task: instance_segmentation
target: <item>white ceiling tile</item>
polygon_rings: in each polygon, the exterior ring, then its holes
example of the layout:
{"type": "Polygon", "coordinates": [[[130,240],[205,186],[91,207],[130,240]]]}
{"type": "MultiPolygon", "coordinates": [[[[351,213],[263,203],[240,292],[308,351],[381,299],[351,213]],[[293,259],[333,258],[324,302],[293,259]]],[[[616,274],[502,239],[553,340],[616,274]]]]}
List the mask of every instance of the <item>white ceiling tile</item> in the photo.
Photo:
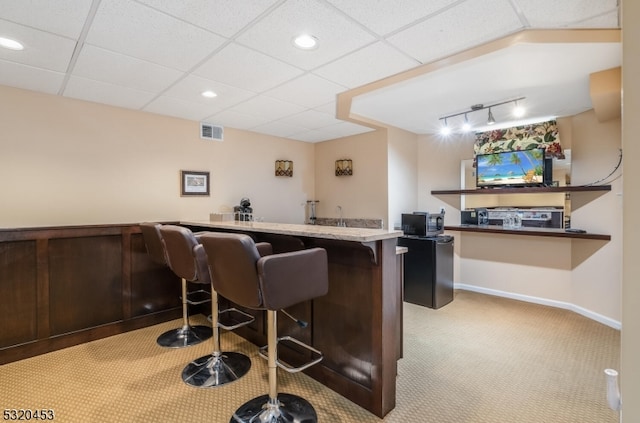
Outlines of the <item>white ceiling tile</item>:
{"type": "Polygon", "coordinates": [[[476,45],[504,36],[521,28],[521,24],[517,15],[507,0],[468,0],[434,17],[415,25],[388,38],[389,42],[422,62],[426,63],[476,45]]]}
{"type": "Polygon", "coordinates": [[[252,130],[261,133],[265,133],[271,135],[288,138],[293,134],[298,133],[307,129],[303,127],[287,124],[280,121],[274,121],[265,124],[254,127],[252,130]]]}
{"type": "Polygon", "coordinates": [[[23,44],[25,50],[17,51],[0,48],[0,59],[11,61],[45,69],[62,72],[66,71],[76,43],[74,41],[67,38],[17,24],[0,19],[0,25],[2,36],[16,40],[23,44]]]}
{"type": "Polygon", "coordinates": [[[303,71],[274,58],[235,43],[231,43],[200,66],[194,70],[194,74],[213,80],[219,81],[226,84],[256,92],[260,92],[289,80],[303,73],[303,71]]]}
{"type": "Polygon", "coordinates": [[[354,88],[389,76],[420,65],[418,61],[410,58],[390,46],[384,42],[377,42],[340,59],[314,70],[313,73],[350,88],[354,88]]]}
{"type": "Polygon", "coordinates": [[[0,60],[0,85],[4,85],[9,86],[52,94],[57,94],[64,80],[64,74],[57,72],[45,70],[11,62],[0,60]]]}
{"type": "Polygon", "coordinates": [[[14,0],[2,0],[0,3],[0,15],[3,19],[56,34],[72,38],[78,38],[87,18],[91,5],[91,1],[83,0],[57,0],[53,1],[49,0],[22,0],[18,1],[14,0]]]}
{"type": "Polygon", "coordinates": [[[67,83],[64,92],[64,96],[94,102],[132,109],[139,109],[154,98],[155,94],[150,92],[106,83],[84,78],[71,76],[67,83]]]}
{"type": "Polygon", "coordinates": [[[312,74],[307,74],[266,92],[265,95],[304,106],[308,108],[312,108],[323,105],[330,101],[334,100],[337,94],[346,90],[347,88],[312,74]]]}
{"type": "Polygon", "coordinates": [[[305,131],[298,133],[293,134],[288,137],[290,138],[305,142],[312,142],[312,143],[324,141],[328,139],[325,133],[321,131],[315,130],[305,130],[305,131]]]}
{"type": "Polygon", "coordinates": [[[143,108],[144,111],[183,118],[192,120],[201,121],[205,118],[219,111],[217,107],[208,107],[196,102],[190,102],[166,96],[162,96],[157,98],[143,108]]]}
{"type": "Polygon", "coordinates": [[[450,5],[459,0],[404,0],[400,1],[396,0],[327,0],[332,4],[364,25],[379,35],[384,35],[401,28],[417,20],[435,13],[439,10],[450,5]]]}
{"type": "Polygon", "coordinates": [[[332,116],[336,116],[336,101],[335,99],[332,101],[327,103],[313,108],[315,110],[320,112],[329,114],[332,116]]]}
{"type": "Polygon", "coordinates": [[[228,38],[235,34],[280,0],[192,0],[187,2],[172,0],[137,0],[143,3],[165,12],[181,19],[228,38]]]}
{"type": "Polygon", "coordinates": [[[581,21],[613,11],[617,11],[617,0],[565,0],[561,1],[553,0],[514,0],[527,19],[530,25],[534,28],[548,28],[562,26],[573,26],[572,23],[581,21]]]}
{"type": "Polygon", "coordinates": [[[281,119],[278,121],[298,126],[309,129],[317,129],[342,122],[332,115],[315,110],[308,110],[281,119]]]}
{"type": "Polygon", "coordinates": [[[206,118],[205,121],[213,123],[240,129],[250,129],[268,122],[269,120],[263,117],[243,113],[230,110],[226,110],[206,118]]]}
{"type": "Polygon", "coordinates": [[[352,122],[343,122],[323,128],[321,130],[325,135],[326,139],[332,139],[344,137],[373,131],[374,129],[363,126],[351,123],[352,122]]]}
{"type": "Polygon", "coordinates": [[[225,42],[225,39],[209,32],[135,2],[124,0],[110,0],[101,2],[100,6],[87,36],[88,43],[110,50],[136,57],[171,68],[183,70],[189,70],[225,42]]]}
{"type": "Polygon", "coordinates": [[[576,28],[614,28],[618,26],[619,18],[617,10],[614,11],[575,23],[569,26],[576,28]]]}
{"type": "Polygon", "coordinates": [[[348,19],[341,13],[326,4],[313,0],[288,1],[238,37],[236,41],[260,51],[264,52],[292,65],[308,70],[328,62],[374,41],[374,36],[364,30],[357,24],[348,19]],[[292,45],[292,39],[302,33],[309,33],[319,39],[318,47],[313,50],[300,50],[292,45]]]}
{"type": "Polygon", "coordinates": [[[304,107],[262,95],[260,95],[233,107],[230,109],[238,112],[261,117],[271,120],[276,120],[303,111],[304,107]]]}
{"type": "Polygon", "coordinates": [[[73,75],[107,83],[140,90],[153,91],[161,91],[165,89],[181,77],[182,73],[173,69],[93,46],[89,45],[84,45],[73,70],[73,75]]]}
{"type": "Polygon", "coordinates": [[[250,98],[256,95],[255,93],[203,78],[195,76],[188,76],[163,93],[163,95],[195,103],[200,103],[209,107],[215,108],[219,111],[227,107],[232,106],[250,98]],[[202,97],[201,93],[208,90],[215,92],[218,96],[211,98],[202,97]]]}

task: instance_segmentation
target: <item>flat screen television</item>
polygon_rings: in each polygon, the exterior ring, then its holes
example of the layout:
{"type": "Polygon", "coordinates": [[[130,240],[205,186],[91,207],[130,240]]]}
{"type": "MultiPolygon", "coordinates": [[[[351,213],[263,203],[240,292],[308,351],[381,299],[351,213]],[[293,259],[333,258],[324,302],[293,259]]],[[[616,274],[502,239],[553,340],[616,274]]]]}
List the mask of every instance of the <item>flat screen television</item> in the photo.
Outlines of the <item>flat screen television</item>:
{"type": "Polygon", "coordinates": [[[545,160],[545,149],[531,149],[527,150],[508,151],[489,154],[477,155],[476,160],[476,184],[478,188],[497,187],[542,186],[549,185],[551,181],[549,175],[552,164],[551,160],[545,160]]]}

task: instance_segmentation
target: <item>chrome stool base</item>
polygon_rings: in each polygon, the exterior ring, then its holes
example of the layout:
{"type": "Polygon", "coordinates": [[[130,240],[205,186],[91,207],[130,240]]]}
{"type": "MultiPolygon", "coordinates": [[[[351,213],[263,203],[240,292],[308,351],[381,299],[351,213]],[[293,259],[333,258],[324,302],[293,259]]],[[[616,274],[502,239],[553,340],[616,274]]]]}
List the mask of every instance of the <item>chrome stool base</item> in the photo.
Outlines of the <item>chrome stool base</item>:
{"type": "Polygon", "coordinates": [[[279,393],[275,404],[270,401],[269,395],[264,395],[255,398],[246,403],[237,410],[231,418],[230,423],[300,423],[317,423],[317,415],[314,408],[308,401],[301,397],[294,395],[283,393],[279,393]]]}
{"type": "Polygon", "coordinates": [[[199,326],[187,326],[180,328],[171,330],[164,333],[157,338],[157,344],[163,347],[172,348],[181,348],[199,344],[199,343],[212,337],[213,332],[211,327],[198,325],[199,326]]]}
{"type": "Polygon", "coordinates": [[[195,359],[185,367],[182,373],[182,378],[185,383],[192,386],[205,388],[220,386],[234,381],[242,377],[249,371],[251,364],[249,357],[243,354],[234,352],[222,352],[217,355],[212,354],[195,359]]]}

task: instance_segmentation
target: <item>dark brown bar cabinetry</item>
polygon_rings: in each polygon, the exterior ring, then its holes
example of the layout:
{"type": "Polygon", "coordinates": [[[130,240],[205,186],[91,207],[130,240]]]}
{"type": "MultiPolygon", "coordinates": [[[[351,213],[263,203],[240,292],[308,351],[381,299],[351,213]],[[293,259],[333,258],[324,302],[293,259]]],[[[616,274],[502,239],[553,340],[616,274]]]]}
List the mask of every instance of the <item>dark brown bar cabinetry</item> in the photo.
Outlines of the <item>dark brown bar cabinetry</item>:
{"type": "Polygon", "coordinates": [[[0,364],[21,359],[180,317],[180,283],[170,270],[157,265],[148,257],[138,224],[16,229],[0,229],[0,333],[0,364]]]}

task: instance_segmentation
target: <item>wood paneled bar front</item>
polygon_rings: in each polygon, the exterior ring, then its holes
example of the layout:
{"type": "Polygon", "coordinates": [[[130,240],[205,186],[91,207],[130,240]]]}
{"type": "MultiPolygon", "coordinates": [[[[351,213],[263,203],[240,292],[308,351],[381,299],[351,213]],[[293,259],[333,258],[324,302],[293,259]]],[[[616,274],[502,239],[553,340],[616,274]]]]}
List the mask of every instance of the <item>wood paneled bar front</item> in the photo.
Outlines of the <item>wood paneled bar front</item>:
{"type": "MultiPolygon", "coordinates": [[[[214,231],[244,233],[250,235],[256,242],[271,242],[275,253],[318,247],[327,249],[329,271],[329,290],[327,295],[295,306],[286,311],[309,324],[303,329],[288,318],[279,318],[279,336],[292,335],[323,352],[324,360],[304,371],[308,375],[381,418],[395,407],[397,363],[401,351],[402,305],[402,286],[397,274],[396,244],[401,231],[309,225],[299,225],[258,222],[220,222],[197,221],[180,223],[195,231],[214,231]]],[[[242,309],[256,316],[254,324],[234,331],[259,346],[266,344],[266,329],[262,311],[242,309]]],[[[293,350],[281,348],[285,361],[303,361],[305,357],[293,350]]]]}
{"type": "Polygon", "coordinates": [[[148,256],[138,224],[110,225],[0,229],[0,344],[0,364],[14,361],[177,318],[181,316],[180,281],[168,268],[157,265],[148,256]]]}

